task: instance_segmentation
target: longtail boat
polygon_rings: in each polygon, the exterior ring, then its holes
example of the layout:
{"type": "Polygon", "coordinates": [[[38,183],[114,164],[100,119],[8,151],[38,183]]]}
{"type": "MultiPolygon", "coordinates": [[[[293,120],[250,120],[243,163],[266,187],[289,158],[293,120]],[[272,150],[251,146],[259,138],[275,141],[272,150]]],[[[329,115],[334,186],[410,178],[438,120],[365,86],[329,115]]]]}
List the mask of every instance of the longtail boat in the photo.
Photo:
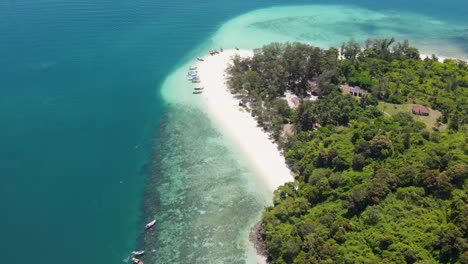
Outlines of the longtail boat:
{"type": "Polygon", "coordinates": [[[156,220],[152,220],[152,221],[146,224],[145,229],[147,229],[147,230],[151,228],[156,224],[156,220]]]}
{"type": "Polygon", "coordinates": [[[140,260],[136,258],[132,257],[132,260],[133,264],[144,264],[143,261],[140,260]]]}

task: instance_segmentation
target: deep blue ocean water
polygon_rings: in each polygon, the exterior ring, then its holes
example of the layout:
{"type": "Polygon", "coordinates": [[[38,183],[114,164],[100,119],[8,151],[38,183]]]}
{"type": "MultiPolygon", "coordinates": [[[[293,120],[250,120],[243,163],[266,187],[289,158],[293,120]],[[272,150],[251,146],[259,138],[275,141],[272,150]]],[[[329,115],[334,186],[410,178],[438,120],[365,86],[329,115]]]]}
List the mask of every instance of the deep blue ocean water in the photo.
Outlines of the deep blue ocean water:
{"type": "MultiPolygon", "coordinates": [[[[3,263],[120,263],[129,250],[134,250],[143,223],[142,216],[143,193],[145,180],[144,167],[157,143],[160,119],[168,108],[159,96],[158,90],[166,75],[176,67],[192,48],[203,42],[224,22],[247,11],[274,5],[322,3],[318,1],[255,0],[185,1],[138,0],[132,1],[112,0],[1,0],[0,5],[0,250],[3,263]]],[[[378,10],[387,9],[416,12],[443,20],[466,23],[467,0],[430,1],[396,1],[356,1],[322,1],[326,3],[350,4],[378,10]]]]}

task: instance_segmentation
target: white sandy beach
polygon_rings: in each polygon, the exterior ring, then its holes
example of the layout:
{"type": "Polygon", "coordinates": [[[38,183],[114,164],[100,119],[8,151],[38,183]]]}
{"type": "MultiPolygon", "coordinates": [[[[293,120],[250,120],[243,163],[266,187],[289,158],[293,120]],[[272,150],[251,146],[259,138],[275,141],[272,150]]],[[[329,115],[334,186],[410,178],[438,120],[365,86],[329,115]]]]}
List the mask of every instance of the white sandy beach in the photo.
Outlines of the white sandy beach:
{"type": "Polygon", "coordinates": [[[262,128],[258,126],[256,121],[250,114],[242,109],[238,106],[239,100],[234,97],[228,90],[225,77],[226,77],[225,71],[233,56],[237,54],[243,57],[253,56],[253,52],[246,50],[226,50],[219,54],[205,57],[203,62],[197,63],[199,76],[201,81],[200,85],[204,87],[203,98],[211,116],[214,120],[233,141],[247,157],[249,161],[256,169],[263,181],[272,192],[278,187],[289,181],[293,180],[291,173],[286,165],[285,160],[277,148],[277,146],[269,137],[268,133],[264,132],[262,128]]]}
{"type": "MultiPolygon", "coordinates": [[[[432,58],[432,54],[420,54],[421,61],[422,60],[423,60],[427,58],[432,58]]],[[[439,62],[443,62],[445,59],[449,59],[446,57],[444,57],[436,55],[439,62]]]]}

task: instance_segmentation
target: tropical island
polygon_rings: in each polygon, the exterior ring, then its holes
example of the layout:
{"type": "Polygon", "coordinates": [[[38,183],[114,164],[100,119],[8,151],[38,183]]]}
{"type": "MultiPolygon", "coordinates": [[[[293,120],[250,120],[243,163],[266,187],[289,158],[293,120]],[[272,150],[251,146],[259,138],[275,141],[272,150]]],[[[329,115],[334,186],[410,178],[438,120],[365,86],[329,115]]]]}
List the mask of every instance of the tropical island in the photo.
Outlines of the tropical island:
{"type": "Polygon", "coordinates": [[[324,49],[301,43],[272,43],[254,51],[252,56],[235,56],[227,70],[226,84],[239,101],[239,107],[257,119],[258,125],[268,132],[284,154],[287,165],[294,174],[294,180],[279,187],[274,193],[273,206],[267,208],[263,215],[259,232],[266,248],[265,253],[270,263],[468,263],[468,197],[467,193],[468,157],[467,135],[468,129],[468,65],[460,60],[446,59],[442,62],[435,56],[421,60],[419,52],[406,41],[397,44],[393,39],[370,39],[362,46],[352,39],[339,48],[324,49]]]}

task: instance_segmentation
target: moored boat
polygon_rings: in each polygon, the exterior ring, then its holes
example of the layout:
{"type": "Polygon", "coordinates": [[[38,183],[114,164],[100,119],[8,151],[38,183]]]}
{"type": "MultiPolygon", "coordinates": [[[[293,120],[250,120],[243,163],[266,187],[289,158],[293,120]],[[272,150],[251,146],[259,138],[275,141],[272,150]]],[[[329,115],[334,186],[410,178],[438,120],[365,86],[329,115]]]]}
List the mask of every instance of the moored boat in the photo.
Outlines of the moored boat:
{"type": "Polygon", "coordinates": [[[132,251],[131,254],[132,257],[140,256],[144,255],[145,252],[142,250],[140,251],[132,251]]]}
{"type": "Polygon", "coordinates": [[[193,94],[201,94],[203,92],[201,91],[193,91],[193,94]]]}
{"type": "Polygon", "coordinates": [[[156,223],[156,220],[152,220],[152,221],[146,224],[145,229],[149,229],[153,227],[156,223]]]}
{"type": "Polygon", "coordinates": [[[199,57],[197,57],[197,60],[199,61],[203,61],[205,60],[199,57]]]}
{"type": "Polygon", "coordinates": [[[136,258],[132,257],[132,260],[133,264],[144,264],[143,261],[140,260],[136,258]]]}
{"type": "Polygon", "coordinates": [[[217,50],[213,51],[217,54],[221,53],[217,50]]]}
{"type": "Polygon", "coordinates": [[[200,83],[200,79],[192,79],[191,81],[194,83],[200,83]]]}
{"type": "Polygon", "coordinates": [[[192,66],[188,69],[191,70],[197,70],[197,66],[192,66]]]}
{"type": "Polygon", "coordinates": [[[193,89],[198,90],[203,90],[205,88],[203,87],[196,87],[193,89]]]}

